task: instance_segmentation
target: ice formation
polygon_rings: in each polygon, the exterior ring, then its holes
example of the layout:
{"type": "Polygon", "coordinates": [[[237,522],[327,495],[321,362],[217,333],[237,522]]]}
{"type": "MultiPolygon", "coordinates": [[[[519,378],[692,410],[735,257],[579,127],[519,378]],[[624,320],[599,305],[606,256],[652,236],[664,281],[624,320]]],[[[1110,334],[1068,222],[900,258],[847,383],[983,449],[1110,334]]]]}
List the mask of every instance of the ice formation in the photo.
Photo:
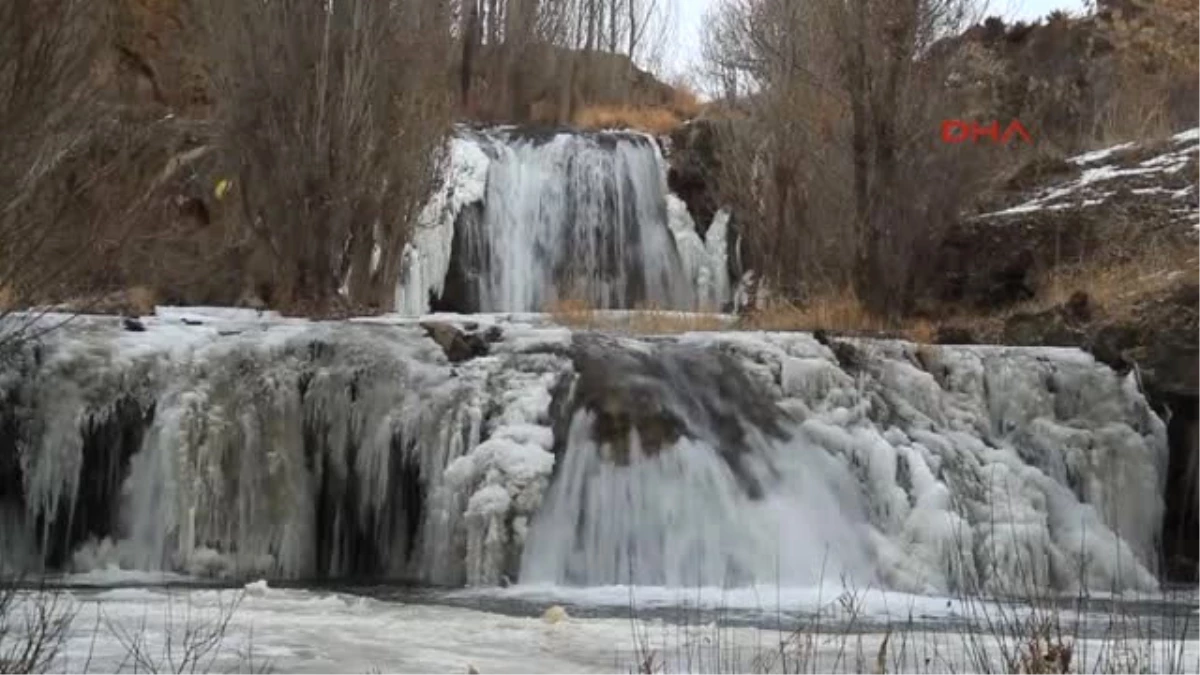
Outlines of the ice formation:
{"type": "Polygon", "coordinates": [[[470,332],[494,325],[490,354],[452,365],[414,320],[393,316],[338,324],[189,311],[145,318],[146,332],[124,332],[117,318],[79,318],[0,365],[0,567],[38,559],[56,567],[166,570],[254,579],[369,576],[456,585],[497,583],[716,585],[771,583],[800,586],[845,575],[862,583],[915,592],[1151,589],[1158,584],[1152,573],[1163,509],[1166,432],[1132,381],[1074,350],[931,346],[847,339],[825,344],[806,334],[720,333],[618,339],[571,333],[538,317],[440,316],[470,332]]]}
{"type": "Polygon", "coordinates": [[[540,133],[504,127],[480,130],[459,129],[452,143],[442,185],[421,213],[412,243],[407,249],[397,293],[396,310],[409,316],[429,311],[431,299],[463,311],[542,311],[561,301],[584,302],[595,308],[628,308],[650,306],[661,309],[691,309],[718,306],[725,301],[724,249],[715,252],[701,240],[683,204],[667,192],[664,161],[654,138],[636,132],[540,133]]]}

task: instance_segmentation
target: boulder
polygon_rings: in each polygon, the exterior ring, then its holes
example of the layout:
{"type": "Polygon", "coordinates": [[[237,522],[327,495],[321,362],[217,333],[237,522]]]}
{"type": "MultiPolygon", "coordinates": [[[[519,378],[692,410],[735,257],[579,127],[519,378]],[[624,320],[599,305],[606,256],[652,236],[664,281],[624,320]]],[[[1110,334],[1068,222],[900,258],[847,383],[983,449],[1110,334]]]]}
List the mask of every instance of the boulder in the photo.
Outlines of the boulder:
{"type": "Polygon", "coordinates": [[[683,437],[703,441],[715,448],[748,494],[756,498],[763,493],[757,478],[744,468],[742,454],[750,451],[755,439],[787,437],[780,409],[733,355],[717,348],[664,343],[655,346],[652,352],[628,348],[613,338],[581,333],[573,339],[572,357],[576,374],[573,381],[557,388],[556,437],[577,411],[588,410],[594,417],[592,436],[613,463],[624,466],[632,460],[631,438],[636,430],[642,453],[651,455],[668,450],[683,437]]]}
{"type": "Polygon", "coordinates": [[[488,354],[488,342],[480,335],[473,333],[467,333],[452,324],[443,322],[427,321],[420,324],[430,338],[440,346],[451,363],[457,363],[488,354]]]}

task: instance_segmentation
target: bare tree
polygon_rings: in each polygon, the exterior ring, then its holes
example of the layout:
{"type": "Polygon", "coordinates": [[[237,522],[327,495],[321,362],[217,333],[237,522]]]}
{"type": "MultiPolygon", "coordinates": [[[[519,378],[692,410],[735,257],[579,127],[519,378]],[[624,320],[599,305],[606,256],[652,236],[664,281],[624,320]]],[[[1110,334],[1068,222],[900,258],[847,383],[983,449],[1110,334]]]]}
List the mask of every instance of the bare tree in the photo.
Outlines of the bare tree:
{"type": "MultiPolygon", "coordinates": [[[[73,232],[74,243],[64,247],[63,232],[56,224],[92,176],[65,176],[67,166],[89,146],[103,126],[95,118],[99,92],[92,71],[104,38],[105,16],[102,4],[84,0],[6,0],[0,4],[0,240],[0,320],[4,319],[12,308],[23,306],[40,290],[62,278],[87,248],[89,238],[85,232],[73,232]]],[[[10,317],[0,329],[0,349],[26,331],[28,324],[10,317]]]]}
{"type": "Polygon", "coordinates": [[[70,598],[62,592],[39,585],[26,589],[21,586],[18,578],[0,577],[0,674],[17,673],[39,673],[49,671],[65,646],[69,629],[77,611],[70,598]]]}
{"type": "Polygon", "coordinates": [[[449,122],[451,89],[448,85],[451,17],[447,3],[438,0],[249,2],[238,0],[196,0],[191,9],[200,19],[217,102],[217,142],[234,175],[241,219],[273,263],[268,280],[272,304],[287,308],[326,311],[340,302],[337,290],[345,281],[351,302],[359,306],[388,306],[411,222],[429,192],[449,122]]]}
{"type": "Polygon", "coordinates": [[[954,218],[970,185],[960,171],[969,154],[937,146],[938,122],[954,104],[945,94],[943,63],[928,54],[933,42],[963,25],[974,4],[971,0],[726,0],[706,22],[705,52],[710,78],[731,97],[729,107],[745,111],[746,122],[730,126],[734,137],[722,140],[724,182],[741,213],[751,260],[769,282],[792,294],[813,283],[851,283],[862,301],[879,314],[894,317],[906,310],[913,296],[919,255],[934,241],[940,225],[954,218]],[[792,265],[796,257],[813,265],[792,265]],[[844,262],[832,267],[820,260],[844,262]]]}

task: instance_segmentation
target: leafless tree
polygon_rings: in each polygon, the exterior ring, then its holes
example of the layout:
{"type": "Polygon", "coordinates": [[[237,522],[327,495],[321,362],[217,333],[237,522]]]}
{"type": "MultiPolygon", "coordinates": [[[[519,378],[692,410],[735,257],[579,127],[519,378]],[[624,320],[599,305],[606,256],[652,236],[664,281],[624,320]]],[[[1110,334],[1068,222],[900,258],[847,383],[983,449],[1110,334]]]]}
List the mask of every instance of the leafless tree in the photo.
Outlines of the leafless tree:
{"type": "Polygon", "coordinates": [[[674,0],[461,0],[457,3],[458,35],[462,41],[460,68],[462,100],[476,103],[466,107],[474,115],[520,121],[535,117],[531,106],[556,100],[559,120],[570,118],[575,99],[596,93],[588,88],[598,89],[609,95],[628,96],[630,70],[619,66],[637,64],[646,69],[662,64],[674,16],[674,0]],[[469,94],[476,75],[487,85],[487,92],[473,97],[469,94]]]}
{"type": "Polygon", "coordinates": [[[38,673],[47,671],[59,655],[65,643],[70,625],[75,616],[75,608],[68,598],[59,591],[42,587],[23,589],[16,578],[0,578],[0,674],[17,673],[38,673]]]}
{"type": "Polygon", "coordinates": [[[265,285],[272,289],[270,303],[286,308],[325,311],[339,303],[338,289],[345,281],[351,302],[358,306],[387,307],[412,220],[429,193],[448,126],[452,91],[448,81],[452,16],[442,0],[246,2],[239,0],[195,0],[191,8],[201,24],[217,105],[215,120],[217,143],[235,178],[231,195],[238,200],[241,219],[273,264],[265,285]]]}
{"type": "Polygon", "coordinates": [[[104,38],[105,16],[102,4],[84,0],[7,0],[0,4],[0,247],[0,350],[27,331],[31,323],[8,315],[11,309],[25,305],[30,297],[68,272],[88,246],[89,232],[70,232],[74,240],[64,247],[64,232],[57,224],[93,176],[68,175],[68,166],[84,152],[104,126],[95,117],[99,92],[92,71],[104,38]]]}
{"type": "MultiPolygon", "coordinates": [[[[943,64],[928,54],[932,44],[972,19],[975,0],[725,0],[706,22],[705,54],[710,77],[748,117],[736,136],[722,143],[727,158],[721,170],[736,173],[730,190],[752,202],[742,209],[752,246],[763,254],[753,262],[775,284],[786,288],[796,280],[783,277],[796,265],[774,264],[774,258],[851,260],[849,280],[860,298],[876,313],[894,317],[906,310],[913,297],[918,269],[913,264],[935,239],[939,227],[955,217],[970,184],[961,171],[969,155],[937,146],[939,123],[955,103],[945,95],[943,64]]],[[[813,284],[812,273],[817,266],[803,268],[813,284]]]]}

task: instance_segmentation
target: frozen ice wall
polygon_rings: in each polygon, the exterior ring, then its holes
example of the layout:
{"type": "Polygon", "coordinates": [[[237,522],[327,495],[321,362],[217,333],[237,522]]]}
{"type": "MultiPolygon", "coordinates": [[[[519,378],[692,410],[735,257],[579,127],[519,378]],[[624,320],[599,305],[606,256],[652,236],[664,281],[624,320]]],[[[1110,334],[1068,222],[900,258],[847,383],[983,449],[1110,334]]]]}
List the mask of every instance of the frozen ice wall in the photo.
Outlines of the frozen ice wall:
{"type": "Polygon", "coordinates": [[[524,552],[523,582],[595,585],[634,583],[688,587],[752,583],[805,585],[841,579],[919,592],[996,592],[1022,595],[1045,587],[1063,591],[1153,588],[1166,450],[1165,430],[1132,384],[1078,351],[919,346],[900,342],[838,341],[827,346],[806,335],[698,334],[652,347],[648,353],[611,349],[596,356],[589,374],[586,348],[575,357],[583,399],[571,421],[565,457],[524,552]],[[586,394],[597,377],[605,379],[599,397],[586,394]],[[762,399],[747,398],[754,387],[765,393],[762,399]]]}
{"type": "Polygon", "coordinates": [[[566,300],[597,308],[632,308],[689,309],[721,305],[724,286],[713,274],[725,275],[723,260],[713,259],[684,209],[669,208],[664,162],[654,138],[634,132],[543,132],[504,127],[484,130],[460,129],[453,140],[442,186],[420,215],[413,242],[409,246],[397,296],[397,309],[410,315],[428,311],[431,302],[460,311],[541,311],[566,300]]]}
{"type": "Polygon", "coordinates": [[[543,583],[585,585],[632,583],[674,586],[772,584],[799,586],[840,578],[917,592],[1152,589],[1163,506],[1166,432],[1132,382],[1074,350],[918,346],[903,342],[815,339],[807,334],[709,333],[634,339],[571,333],[530,316],[522,324],[485,314],[458,320],[464,332],[487,336],[487,354],[452,364],[415,321],[393,317],[336,324],[201,313],[187,318],[169,312],[146,320],[146,332],[124,332],[116,318],[80,318],[0,366],[0,566],[35,560],[74,570],[113,565],[217,575],[362,576],[452,584],[543,583]]]}

